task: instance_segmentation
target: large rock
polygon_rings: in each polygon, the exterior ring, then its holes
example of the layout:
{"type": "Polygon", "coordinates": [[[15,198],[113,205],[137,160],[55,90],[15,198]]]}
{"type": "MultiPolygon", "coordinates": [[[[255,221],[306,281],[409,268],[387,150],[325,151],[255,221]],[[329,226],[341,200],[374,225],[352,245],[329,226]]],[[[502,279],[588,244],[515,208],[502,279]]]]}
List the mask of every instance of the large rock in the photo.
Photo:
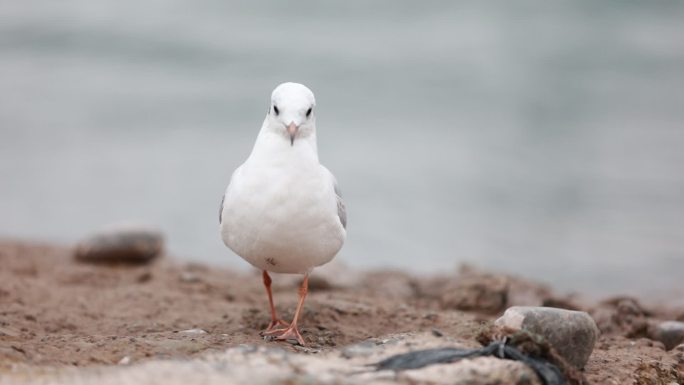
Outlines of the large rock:
{"type": "Polygon", "coordinates": [[[663,343],[666,349],[670,350],[674,348],[678,345],[684,343],[684,322],[674,321],[666,321],[654,326],[650,334],[652,338],[663,343]]]}
{"type": "Polygon", "coordinates": [[[583,368],[592,352],[600,333],[596,323],[588,313],[548,307],[528,307],[516,306],[507,309],[503,315],[495,321],[496,325],[516,330],[524,330],[544,337],[567,362],[579,368],[583,368]]]}
{"type": "Polygon", "coordinates": [[[94,234],[78,243],[75,252],[75,256],[79,261],[94,263],[122,263],[141,264],[149,262],[162,253],[164,246],[164,238],[162,233],[157,229],[145,226],[135,225],[123,225],[110,228],[94,234]]]}

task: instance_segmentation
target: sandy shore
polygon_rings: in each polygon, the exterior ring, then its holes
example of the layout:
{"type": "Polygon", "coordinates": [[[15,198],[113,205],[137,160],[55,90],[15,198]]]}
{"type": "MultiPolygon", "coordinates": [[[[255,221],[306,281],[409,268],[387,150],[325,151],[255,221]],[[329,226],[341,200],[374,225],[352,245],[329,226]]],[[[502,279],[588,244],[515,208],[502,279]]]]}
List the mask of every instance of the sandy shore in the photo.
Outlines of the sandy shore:
{"type": "MultiPolygon", "coordinates": [[[[652,325],[664,320],[684,320],[684,307],[666,304],[649,305],[630,298],[613,298],[598,302],[583,301],[571,296],[558,296],[548,287],[517,278],[465,269],[441,276],[417,277],[402,272],[388,271],[357,272],[335,264],[313,275],[301,326],[308,348],[298,347],[285,342],[266,342],[259,334],[269,319],[266,298],[259,273],[240,273],[210,266],[177,262],[165,257],[149,265],[93,265],[75,262],[72,248],[14,241],[0,241],[0,378],[31,381],[31,373],[43,373],[47,370],[86,370],[124,364],[134,369],[135,365],[164,360],[187,359],[225,353],[227,349],[248,346],[277,347],[302,359],[309,356],[324,360],[355,344],[405,336],[411,340],[448,341],[456,341],[462,346],[477,347],[476,336],[488,322],[494,320],[508,307],[514,305],[543,305],[587,311],[595,318],[602,334],[584,371],[589,384],[670,383],[684,380],[684,349],[666,350],[662,343],[649,338],[652,325]]],[[[285,319],[291,318],[297,298],[298,276],[274,276],[274,292],[278,309],[285,319]]]]}

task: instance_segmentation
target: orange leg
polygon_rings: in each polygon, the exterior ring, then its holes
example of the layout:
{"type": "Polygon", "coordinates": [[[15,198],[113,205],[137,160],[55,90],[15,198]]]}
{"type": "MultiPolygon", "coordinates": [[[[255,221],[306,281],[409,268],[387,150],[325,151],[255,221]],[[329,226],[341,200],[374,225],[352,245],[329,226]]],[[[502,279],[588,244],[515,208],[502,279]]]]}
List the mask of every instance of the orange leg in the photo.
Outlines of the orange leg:
{"type": "Polygon", "coordinates": [[[276,326],[281,326],[288,327],[289,325],[288,323],[282,320],[278,319],[275,308],[271,289],[271,285],[272,281],[268,273],[264,270],[262,275],[263,279],[263,282],[267,292],[270,307],[271,315],[271,321],[268,326],[265,332],[284,330],[285,329],[277,329],[276,326]]]}
{"type": "Polygon", "coordinates": [[[289,326],[283,330],[274,330],[269,332],[265,332],[264,335],[274,336],[276,340],[286,340],[295,339],[301,346],[305,346],[304,340],[297,328],[297,324],[301,310],[302,310],[304,301],[308,291],[308,275],[305,275],[301,286],[299,290],[299,300],[293,320],[289,326]]]}

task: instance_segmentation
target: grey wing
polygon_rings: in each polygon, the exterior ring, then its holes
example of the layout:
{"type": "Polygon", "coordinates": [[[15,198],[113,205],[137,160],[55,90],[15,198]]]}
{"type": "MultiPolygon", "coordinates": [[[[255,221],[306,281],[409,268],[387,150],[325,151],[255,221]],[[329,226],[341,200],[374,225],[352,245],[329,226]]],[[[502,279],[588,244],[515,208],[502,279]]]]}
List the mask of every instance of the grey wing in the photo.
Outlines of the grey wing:
{"type": "Polygon", "coordinates": [[[342,199],[342,195],[336,179],[334,176],[325,166],[321,165],[321,167],[324,172],[328,177],[333,184],[334,192],[336,196],[338,215],[340,221],[344,229],[346,229],[347,219],[346,207],[342,199]]]}
{"type": "Polygon", "coordinates": [[[219,224],[223,223],[222,222],[222,213],[225,200],[225,193],[222,197],[221,202],[219,208],[219,224]]]}
{"type": "Polygon", "coordinates": [[[337,201],[338,216],[344,228],[346,229],[347,219],[346,207],[343,201],[341,196],[341,192],[338,185],[337,184],[335,180],[334,183],[334,190],[336,195],[337,201]]]}

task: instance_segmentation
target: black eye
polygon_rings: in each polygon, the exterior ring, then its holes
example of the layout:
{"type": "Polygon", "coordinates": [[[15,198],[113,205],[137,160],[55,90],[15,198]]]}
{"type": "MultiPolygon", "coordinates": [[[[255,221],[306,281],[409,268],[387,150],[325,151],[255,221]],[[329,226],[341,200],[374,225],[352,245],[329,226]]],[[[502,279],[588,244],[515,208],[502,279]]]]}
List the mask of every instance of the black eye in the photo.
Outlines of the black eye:
{"type": "Polygon", "coordinates": [[[279,115],[279,108],[278,110],[277,106],[274,105],[273,108],[273,110],[276,116],[279,115]]]}
{"type": "Polygon", "coordinates": [[[307,118],[310,117],[310,116],[312,112],[312,108],[309,108],[306,113],[306,116],[307,118]]]}

